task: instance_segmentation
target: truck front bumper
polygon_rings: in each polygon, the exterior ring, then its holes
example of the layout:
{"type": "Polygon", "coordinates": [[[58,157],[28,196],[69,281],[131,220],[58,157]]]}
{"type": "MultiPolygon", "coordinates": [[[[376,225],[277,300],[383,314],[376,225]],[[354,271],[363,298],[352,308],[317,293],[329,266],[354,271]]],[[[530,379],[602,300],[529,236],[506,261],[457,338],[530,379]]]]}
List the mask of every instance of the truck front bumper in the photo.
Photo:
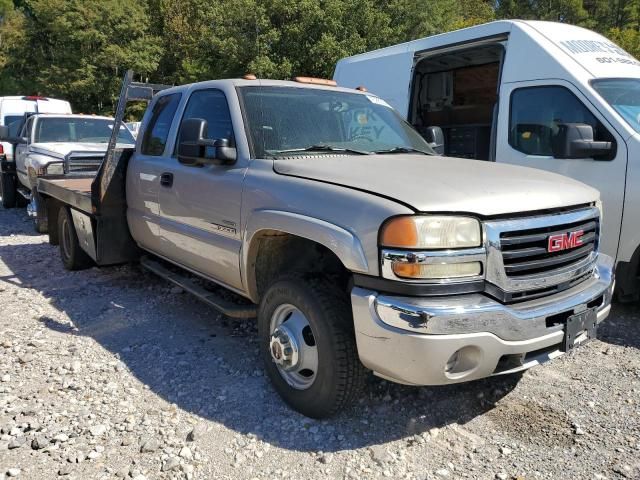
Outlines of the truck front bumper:
{"type": "Polygon", "coordinates": [[[416,385],[437,385],[463,382],[500,374],[512,373],[526,369],[562,355],[565,325],[569,317],[589,309],[596,310],[598,324],[610,313],[613,285],[613,259],[601,254],[593,276],[570,289],[547,297],[515,304],[505,305],[483,294],[472,294],[443,297],[407,297],[387,296],[374,291],[356,287],[351,292],[357,347],[362,363],[381,377],[400,383],[416,385]]]}

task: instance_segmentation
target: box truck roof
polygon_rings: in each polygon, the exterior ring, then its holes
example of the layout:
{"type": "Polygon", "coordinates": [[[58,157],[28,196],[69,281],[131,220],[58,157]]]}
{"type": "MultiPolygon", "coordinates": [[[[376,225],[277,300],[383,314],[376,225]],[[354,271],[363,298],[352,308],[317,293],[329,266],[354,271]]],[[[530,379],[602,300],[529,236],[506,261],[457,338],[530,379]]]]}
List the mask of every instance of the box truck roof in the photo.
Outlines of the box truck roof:
{"type": "Polygon", "coordinates": [[[366,87],[373,92],[383,96],[397,109],[406,114],[408,110],[408,89],[411,82],[414,65],[422,59],[435,54],[488,44],[505,44],[508,53],[501,74],[501,83],[548,78],[560,78],[585,83],[595,78],[638,78],[640,74],[640,62],[614,43],[599,34],[583,28],[554,22],[510,20],[494,22],[416,40],[342,59],[337,63],[334,78],[340,86],[353,88],[361,84],[363,77],[367,79],[366,87]],[[390,83],[396,86],[390,92],[390,83]],[[389,82],[391,75],[394,81],[389,82]]]}
{"type": "Polygon", "coordinates": [[[71,113],[71,107],[68,101],[36,96],[10,96],[6,97],[0,97],[0,121],[3,125],[7,125],[18,119],[28,112],[47,113],[60,113],[62,114],[71,113]]]}

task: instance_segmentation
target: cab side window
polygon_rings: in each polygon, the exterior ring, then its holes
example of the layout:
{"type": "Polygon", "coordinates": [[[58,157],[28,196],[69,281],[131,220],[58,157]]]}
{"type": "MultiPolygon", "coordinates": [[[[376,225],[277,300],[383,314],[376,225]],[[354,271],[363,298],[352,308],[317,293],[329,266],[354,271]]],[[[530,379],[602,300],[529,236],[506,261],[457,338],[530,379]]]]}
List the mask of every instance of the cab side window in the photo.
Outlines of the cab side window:
{"type": "Polygon", "coordinates": [[[146,155],[159,156],[163,154],[173,119],[180,100],[181,94],[176,93],[160,97],[153,107],[151,118],[145,130],[143,140],[141,146],[141,153],[146,155]]]}
{"type": "Polygon", "coordinates": [[[528,87],[516,90],[512,93],[510,110],[509,143],[513,148],[528,155],[553,156],[553,141],[559,130],[559,125],[572,123],[585,124],[592,126],[594,133],[594,140],[613,141],[613,137],[607,130],[572,92],[562,86],[543,86],[539,87],[528,87]]]}
{"type": "MultiPolygon", "coordinates": [[[[227,100],[225,94],[220,90],[212,89],[194,91],[188,100],[181,123],[188,119],[195,118],[203,119],[207,121],[207,138],[215,140],[228,138],[230,145],[234,145],[234,138],[232,122],[227,100]]],[[[180,131],[177,138],[180,139],[180,131]]]]}

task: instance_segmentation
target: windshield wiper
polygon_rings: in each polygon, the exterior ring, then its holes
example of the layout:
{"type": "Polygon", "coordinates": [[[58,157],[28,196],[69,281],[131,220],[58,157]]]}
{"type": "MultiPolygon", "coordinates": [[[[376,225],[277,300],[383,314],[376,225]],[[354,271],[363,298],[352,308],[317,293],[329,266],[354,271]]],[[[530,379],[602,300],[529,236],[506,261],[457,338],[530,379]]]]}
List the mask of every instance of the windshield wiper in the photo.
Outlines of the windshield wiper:
{"type": "Polygon", "coordinates": [[[406,153],[419,153],[432,156],[437,154],[431,152],[410,147],[400,146],[389,149],[383,150],[378,150],[372,153],[381,154],[385,154],[406,153]]]}
{"type": "Polygon", "coordinates": [[[278,150],[271,152],[270,151],[271,155],[278,155],[290,153],[311,152],[343,152],[356,154],[361,155],[369,155],[373,153],[373,152],[366,151],[349,148],[334,146],[327,144],[317,144],[302,148],[278,150]]]}

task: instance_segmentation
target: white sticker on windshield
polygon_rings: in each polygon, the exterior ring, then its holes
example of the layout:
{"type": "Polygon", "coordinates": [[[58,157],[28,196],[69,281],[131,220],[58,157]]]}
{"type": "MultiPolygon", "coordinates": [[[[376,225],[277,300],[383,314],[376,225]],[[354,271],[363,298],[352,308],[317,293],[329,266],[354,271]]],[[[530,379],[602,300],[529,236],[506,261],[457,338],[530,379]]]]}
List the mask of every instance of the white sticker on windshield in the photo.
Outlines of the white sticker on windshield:
{"type": "Polygon", "coordinates": [[[367,95],[366,96],[369,100],[371,102],[375,104],[384,106],[388,108],[392,108],[387,102],[380,98],[375,96],[367,95]]]}

